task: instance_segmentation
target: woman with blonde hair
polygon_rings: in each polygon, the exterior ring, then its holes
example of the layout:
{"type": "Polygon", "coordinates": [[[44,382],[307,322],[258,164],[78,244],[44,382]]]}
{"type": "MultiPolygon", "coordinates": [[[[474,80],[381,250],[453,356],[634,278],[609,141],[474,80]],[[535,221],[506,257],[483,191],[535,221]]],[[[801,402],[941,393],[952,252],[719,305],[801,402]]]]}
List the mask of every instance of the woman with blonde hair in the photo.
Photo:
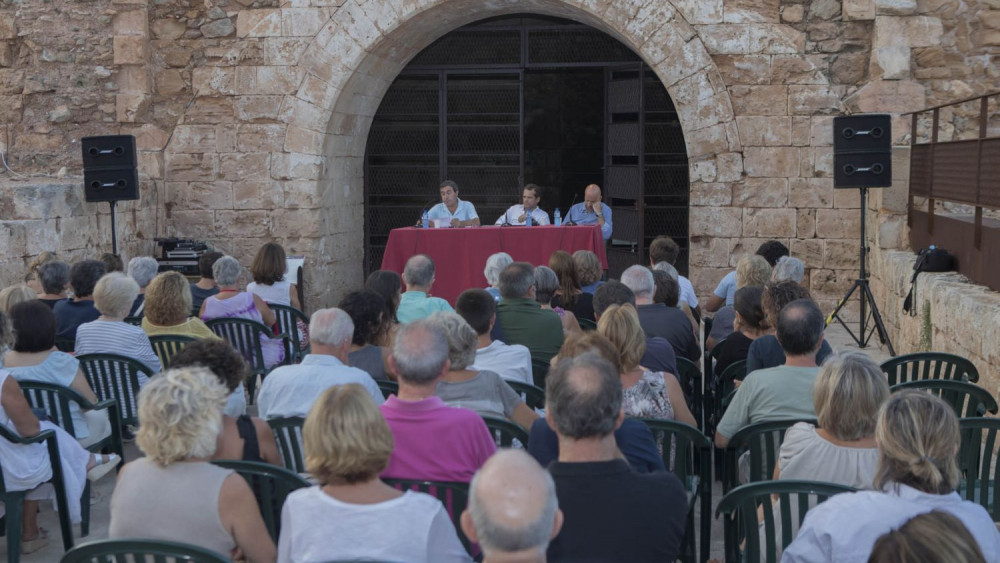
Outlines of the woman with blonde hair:
{"type": "Polygon", "coordinates": [[[110,502],[109,539],[134,538],[186,542],[232,557],[240,553],[249,563],[270,563],[276,560],[275,547],[264,525],[253,493],[245,480],[234,471],[213,465],[208,461],[216,451],[223,425],[222,408],[228,391],[207,368],[193,367],[170,370],[151,380],[141,391],[139,397],[139,429],[136,442],[146,456],[127,464],[121,471],[110,502]]]}
{"type": "Polygon", "coordinates": [[[14,305],[23,302],[37,299],[37,293],[25,284],[17,284],[9,286],[0,290],[0,311],[9,314],[14,305]]]}
{"type": "Polygon", "coordinates": [[[873,484],[875,490],[836,495],[809,511],[796,539],[785,550],[782,561],[787,563],[826,561],[864,561],[868,559],[878,538],[916,515],[932,510],[942,510],[955,516],[968,528],[988,561],[1000,560],[1000,536],[990,516],[982,506],[962,499],[955,490],[960,476],[956,456],[960,441],[958,420],[952,408],[940,399],[926,392],[913,390],[894,393],[880,410],[875,431],[875,441],[879,456],[873,484]]]}
{"type": "Polygon", "coordinates": [[[332,386],[316,400],[307,416],[303,430],[306,468],[319,482],[318,486],[298,490],[288,496],[282,510],[278,557],[280,563],[316,563],[334,560],[374,560],[442,563],[471,561],[460,541],[447,512],[441,502],[429,495],[409,490],[402,492],[382,482],[378,476],[386,467],[394,446],[392,432],[365,389],[356,383],[332,386]]]}
{"type": "Polygon", "coordinates": [[[192,297],[189,281],[177,271],[159,273],[146,288],[144,311],[141,327],[149,336],[160,335],[176,335],[187,336],[198,339],[204,338],[219,339],[199,318],[190,316],[192,297]]]}
{"type": "Polygon", "coordinates": [[[636,309],[630,304],[610,306],[602,313],[598,322],[597,332],[606,337],[618,349],[620,376],[623,388],[623,407],[627,416],[642,418],[653,418],[679,421],[693,426],[697,424],[687,405],[680,383],[675,375],[665,372],[652,372],[639,364],[646,347],[646,336],[641,327],[636,309]]]}
{"type": "Polygon", "coordinates": [[[22,281],[36,293],[39,294],[44,292],[40,282],[39,269],[42,265],[57,259],[57,253],[45,250],[38,255],[28,264],[26,275],[22,281]]]}
{"type": "Polygon", "coordinates": [[[297,309],[301,309],[296,285],[285,279],[287,264],[286,254],[284,249],[281,245],[274,242],[267,242],[260,248],[253,261],[250,268],[254,281],[247,285],[247,292],[258,296],[266,302],[272,304],[291,306],[297,309]]]}
{"type": "Polygon", "coordinates": [[[897,530],[886,533],[876,543],[867,563],[987,563],[974,538],[958,518],[944,511],[934,510],[914,517],[897,530]]]}
{"type": "MultiPolygon", "coordinates": [[[[766,259],[761,256],[755,254],[743,258],[738,262],[735,274],[735,286],[737,290],[744,287],[755,287],[764,288],[772,276],[772,268],[766,259]]],[[[712,330],[708,338],[707,349],[711,350],[720,341],[734,333],[735,303],[728,305],[720,309],[713,318],[712,330]]]]}
{"type": "Polygon", "coordinates": [[[576,266],[579,283],[583,292],[593,294],[599,286],[604,283],[601,279],[604,274],[599,258],[594,252],[587,250],[577,250],[571,255],[576,266]]]}

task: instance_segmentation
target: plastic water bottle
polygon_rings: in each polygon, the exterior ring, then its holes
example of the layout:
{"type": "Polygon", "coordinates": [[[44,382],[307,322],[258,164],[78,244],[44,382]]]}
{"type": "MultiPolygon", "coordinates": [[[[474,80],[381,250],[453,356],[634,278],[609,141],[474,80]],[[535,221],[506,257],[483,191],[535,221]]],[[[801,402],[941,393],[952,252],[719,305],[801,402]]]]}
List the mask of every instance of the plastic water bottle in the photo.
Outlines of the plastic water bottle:
{"type": "Polygon", "coordinates": [[[429,228],[429,221],[430,223],[429,215],[428,211],[424,210],[421,217],[422,223],[422,228],[426,229],[429,228]]]}
{"type": "Polygon", "coordinates": [[[562,222],[561,212],[560,212],[559,208],[556,208],[554,212],[554,225],[557,226],[561,226],[562,222]]]}
{"type": "Polygon", "coordinates": [[[532,217],[531,213],[527,210],[525,210],[525,226],[531,226],[532,224],[532,217]]]}

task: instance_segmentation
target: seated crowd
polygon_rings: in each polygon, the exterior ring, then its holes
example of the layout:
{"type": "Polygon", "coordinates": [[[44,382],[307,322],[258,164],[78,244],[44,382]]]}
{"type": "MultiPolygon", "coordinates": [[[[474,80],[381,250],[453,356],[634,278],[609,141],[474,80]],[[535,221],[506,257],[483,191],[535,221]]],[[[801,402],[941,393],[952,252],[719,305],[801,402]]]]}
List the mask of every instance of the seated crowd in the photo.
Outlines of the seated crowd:
{"type": "MultiPolygon", "coordinates": [[[[21,438],[53,429],[59,449],[71,521],[79,521],[83,486],[119,465],[119,455],[95,451],[111,435],[135,440],[143,455],[121,467],[111,499],[110,537],[186,542],[250,563],[362,560],[426,562],[509,561],[675,561],[690,541],[688,486],[672,472],[679,445],[654,433],[646,421],[670,421],[711,431],[717,448],[726,448],[741,429],[763,421],[790,421],[769,478],[832,482],[858,490],[794,509],[792,540],[780,554],[782,561],[918,561],[899,554],[937,550],[944,560],[1000,561],[1000,534],[985,509],[958,496],[958,419],[945,402],[919,390],[890,393],[887,375],[861,352],[833,351],[824,338],[825,317],[803,283],[804,266],[778,241],[768,241],[725,276],[702,307],[691,283],[674,268],[680,248],[665,236],[650,246],[650,265],[631,265],[617,279],[603,281],[599,258],[589,251],[556,252],[539,267],[498,252],[483,265],[487,287],[466,289],[453,303],[432,295],[436,264],[426,255],[411,256],[402,274],[379,270],[333,307],[315,310],[296,325],[282,327],[277,312],[302,308],[297,287],[284,278],[285,250],[275,242],[262,246],[247,272],[235,257],[213,252],[202,254],[195,283],[176,272],[159,272],[152,257],[135,257],[125,266],[115,254],[69,264],[46,252],[31,264],[24,283],[0,291],[0,425],[21,438]],[[291,492],[280,509],[280,534],[272,538],[248,481],[213,459],[288,464],[271,424],[301,418],[301,463],[314,485],[291,492]],[[119,373],[109,394],[139,417],[127,425],[92,405],[100,398],[84,373],[91,354],[125,356],[143,368],[134,386],[119,373]],[[82,396],[62,428],[50,421],[20,391],[37,382],[59,385],[82,396]],[[703,351],[714,349],[715,369],[704,378],[705,392],[728,395],[717,420],[692,403],[694,389],[678,368],[700,365],[703,351]],[[408,481],[431,481],[468,490],[468,505],[413,490],[408,481]],[[263,326],[257,349],[229,338],[225,318],[263,326]],[[498,427],[519,431],[512,448],[499,448],[498,427]],[[299,332],[303,353],[289,346],[289,330],[299,332]],[[179,344],[168,356],[157,344],[166,338],[179,344]],[[702,314],[715,312],[711,330],[702,314]]],[[[21,534],[23,553],[35,552],[49,541],[37,523],[38,501],[52,497],[48,453],[43,444],[17,444],[0,436],[0,464],[7,490],[27,490],[21,534]]],[[[740,457],[738,480],[748,481],[750,459],[740,457]]],[[[778,500],[759,511],[782,509],[778,500]]]]}

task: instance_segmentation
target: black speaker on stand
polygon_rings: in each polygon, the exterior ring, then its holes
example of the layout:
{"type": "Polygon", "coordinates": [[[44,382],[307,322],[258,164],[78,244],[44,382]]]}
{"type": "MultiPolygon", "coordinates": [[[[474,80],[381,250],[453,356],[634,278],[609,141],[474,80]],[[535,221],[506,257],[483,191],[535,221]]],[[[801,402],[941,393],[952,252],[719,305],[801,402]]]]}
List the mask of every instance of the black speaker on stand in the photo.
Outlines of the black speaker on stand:
{"type": "Polygon", "coordinates": [[[867,265],[866,214],[868,189],[875,187],[890,187],[892,182],[891,165],[891,117],[887,114],[864,114],[860,115],[835,117],[833,125],[834,162],[834,188],[839,189],[860,188],[860,274],[851,287],[828,318],[828,325],[836,320],[843,326],[860,348],[865,348],[876,330],[881,342],[886,345],[890,354],[896,356],[870,287],[867,265]],[[860,290],[860,320],[859,331],[857,336],[841,317],[840,312],[856,290],[860,290]],[[869,330],[867,325],[869,306],[874,326],[869,330]]]}
{"type": "Polygon", "coordinates": [[[135,137],[131,135],[118,135],[114,136],[96,136],[81,138],[84,177],[85,201],[90,202],[108,202],[110,206],[112,238],[112,252],[118,255],[115,206],[118,201],[139,199],[139,186],[135,137]]]}

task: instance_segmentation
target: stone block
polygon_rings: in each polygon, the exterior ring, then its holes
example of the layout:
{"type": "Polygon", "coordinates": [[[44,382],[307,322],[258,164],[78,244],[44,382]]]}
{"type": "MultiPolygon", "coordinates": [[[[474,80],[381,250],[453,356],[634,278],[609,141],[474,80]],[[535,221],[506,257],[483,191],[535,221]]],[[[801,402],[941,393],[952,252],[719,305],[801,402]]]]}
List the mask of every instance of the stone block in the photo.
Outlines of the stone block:
{"type": "Polygon", "coordinates": [[[826,250],[823,263],[823,267],[836,270],[857,268],[859,257],[859,244],[857,240],[840,240],[833,239],[825,241],[826,250]]]}
{"type": "Polygon", "coordinates": [[[283,97],[278,95],[272,96],[245,95],[235,97],[235,110],[237,119],[246,122],[273,122],[278,120],[280,106],[283,97]]]}
{"type": "Polygon", "coordinates": [[[823,262],[826,251],[826,241],[819,239],[794,239],[790,241],[790,254],[793,256],[802,260],[806,268],[819,268],[823,266],[823,262]]]}
{"type": "Polygon", "coordinates": [[[170,149],[175,152],[182,153],[208,153],[223,152],[218,150],[217,128],[213,125],[180,125],[175,128],[170,149]]]}
{"type": "MultiPolygon", "coordinates": [[[[295,238],[308,237],[323,237],[325,225],[325,214],[318,213],[310,209],[286,209],[274,210],[270,215],[274,230],[287,236],[295,238]]],[[[343,225],[357,226],[356,219],[352,221],[343,221],[343,225]]],[[[328,211],[336,216],[339,208],[334,208],[328,211]]],[[[330,223],[338,224],[336,217],[330,217],[330,223]]]]}
{"type": "Polygon", "coordinates": [[[234,182],[233,186],[234,194],[234,204],[236,209],[262,209],[269,210],[281,208],[285,205],[282,183],[274,180],[253,178],[234,182]]]}
{"type": "Polygon", "coordinates": [[[179,68],[186,67],[190,61],[192,52],[182,49],[167,49],[159,52],[162,54],[164,63],[169,67],[179,68]]]}
{"type": "Polygon", "coordinates": [[[22,69],[0,69],[0,95],[19,95],[23,93],[25,80],[25,71],[22,69]]]}
{"type": "Polygon", "coordinates": [[[732,195],[733,189],[729,184],[723,183],[692,182],[690,188],[690,205],[711,207],[728,206],[732,205],[732,195]]]}
{"type": "Polygon", "coordinates": [[[909,16],[917,13],[918,7],[916,0],[875,0],[876,10],[876,14],[880,16],[886,15],[893,16],[909,16]]]}
{"type": "Polygon", "coordinates": [[[775,84],[790,84],[823,85],[828,84],[827,74],[829,63],[827,55],[776,55],[772,58],[770,83],[775,84]]]}
{"type": "Polygon", "coordinates": [[[150,179],[163,179],[164,162],[163,153],[159,151],[140,151],[138,153],[138,168],[140,175],[150,179]]]}
{"type": "Polygon", "coordinates": [[[9,10],[0,11],[0,41],[16,39],[17,37],[16,12],[9,10]]]}
{"type": "Polygon", "coordinates": [[[816,236],[816,209],[796,209],[796,236],[800,238],[812,238],[816,236]]]}
{"type": "Polygon", "coordinates": [[[280,37],[282,34],[282,23],[281,10],[277,9],[257,9],[253,10],[243,10],[239,12],[237,19],[237,37],[243,38],[248,37],[280,37]]]}
{"type": "Polygon", "coordinates": [[[771,71],[771,57],[766,55],[713,55],[713,59],[718,70],[727,85],[759,85],[768,84],[771,71]]]}
{"type": "Polygon", "coordinates": [[[789,113],[793,115],[825,115],[840,114],[843,110],[842,99],[846,92],[846,87],[840,86],[790,85],[788,89],[788,105],[789,113]]]}
{"type": "Polygon", "coordinates": [[[829,208],[833,206],[835,195],[831,178],[791,178],[789,181],[789,206],[797,208],[829,208]]]}
{"type": "Polygon", "coordinates": [[[748,178],[742,183],[733,184],[733,205],[748,208],[779,208],[788,206],[789,191],[787,178],[748,178]]]}
{"type": "Polygon", "coordinates": [[[330,108],[334,105],[336,98],[340,93],[340,89],[334,87],[329,83],[308,73],[296,95],[298,98],[323,108],[330,108]]]}
{"type": "Polygon", "coordinates": [[[324,160],[322,156],[297,153],[280,153],[271,155],[271,178],[278,180],[294,180],[298,179],[319,180],[324,170],[324,160]]]}
{"type": "Polygon", "coordinates": [[[687,22],[693,25],[700,25],[717,23],[721,23],[723,19],[723,0],[675,0],[673,3],[675,8],[679,11],[687,22]]]}
{"type": "Polygon", "coordinates": [[[179,210],[168,212],[166,217],[168,234],[175,237],[201,239],[212,238],[215,234],[215,220],[213,211],[197,210],[179,210]]]}
{"type": "Polygon", "coordinates": [[[219,158],[217,154],[196,154],[168,152],[166,156],[166,165],[165,178],[172,181],[185,181],[194,182],[215,180],[219,167],[219,158]]]}
{"type": "Polygon", "coordinates": [[[287,37],[273,38],[268,37],[262,40],[265,56],[266,64],[270,66],[285,66],[298,64],[302,55],[306,50],[309,44],[309,40],[302,38],[285,38],[287,37]]]}
{"type": "Polygon", "coordinates": [[[743,236],[770,238],[776,237],[789,238],[796,236],[796,210],[787,208],[743,208],[743,236]]]}
{"type": "Polygon", "coordinates": [[[176,210],[210,210],[233,209],[233,183],[228,181],[215,181],[211,182],[166,182],[166,205],[176,210]]]}
{"type": "Polygon", "coordinates": [[[750,52],[749,27],[742,25],[720,24],[718,25],[707,25],[701,27],[699,36],[709,53],[713,55],[735,55],[746,54],[750,52]]]}
{"type": "Polygon", "coordinates": [[[232,97],[198,97],[185,114],[184,122],[190,124],[222,124],[233,123],[235,120],[234,102],[232,97]]]}
{"type": "MultiPolygon", "coordinates": [[[[840,209],[859,209],[861,205],[860,190],[856,189],[834,189],[834,207],[840,209]]],[[[882,190],[873,190],[877,192],[882,190]]]]}
{"type": "Polygon", "coordinates": [[[716,166],[717,170],[716,181],[721,182],[734,182],[740,180],[743,175],[743,157],[741,153],[727,153],[716,155],[716,166]]]}
{"type": "Polygon", "coordinates": [[[151,28],[153,36],[159,39],[171,41],[176,40],[181,38],[187,30],[187,25],[182,21],[172,18],[160,18],[153,21],[151,28]]]}
{"type": "Polygon", "coordinates": [[[689,178],[690,182],[714,182],[717,175],[716,163],[714,158],[691,162],[689,166],[689,178]]]}
{"type": "Polygon", "coordinates": [[[13,63],[14,54],[10,42],[0,41],[0,67],[10,67],[13,63]]]}
{"type": "Polygon", "coordinates": [[[881,75],[882,78],[888,80],[896,80],[910,77],[910,72],[911,48],[903,46],[888,46],[875,49],[873,63],[878,66],[871,71],[873,76],[881,75]]]}
{"type": "Polygon", "coordinates": [[[875,19],[874,38],[873,46],[875,49],[893,46],[920,47],[932,47],[941,45],[942,37],[944,32],[942,20],[938,17],[930,16],[911,16],[903,17],[881,16],[875,19]]]}
{"type": "Polygon", "coordinates": [[[237,151],[242,152],[270,152],[281,151],[285,141],[285,126],[280,124],[242,124],[237,127],[237,151]]]}
{"type": "Polygon", "coordinates": [[[806,37],[805,33],[787,25],[776,25],[762,24],[749,26],[749,38],[748,53],[778,54],[791,54],[804,52],[806,37]]]}
{"type": "Polygon", "coordinates": [[[905,215],[879,215],[877,219],[877,239],[879,247],[885,249],[904,249],[908,248],[908,228],[905,215]]]}
{"type": "Polygon", "coordinates": [[[22,95],[0,95],[0,123],[20,123],[22,114],[22,95]]]}
{"type": "Polygon", "coordinates": [[[725,3],[723,16],[726,23],[740,23],[779,22],[779,16],[780,0],[730,0],[725,3]]]}
{"type": "Polygon", "coordinates": [[[324,145],[327,135],[323,133],[294,126],[288,126],[286,133],[285,141],[283,149],[287,152],[294,152],[319,155],[323,154],[324,150],[324,145]]]}
{"type": "MultiPolygon", "coordinates": [[[[215,229],[218,236],[240,238],[271,238],[271,212],[262,210],[247,210],[231,211],[221,210],[215,212],[215,229]]],[[[279,232],[290,233],[291,230],[279,230],[279,232]]],[[[292,225],[286,225],[283,227],[292,227],[292,225]]]]}
{"type": "Polygon", "coordinates": [[[196,96],[229,95],[237,94],[235,85],[236,73],[236,69],[229,67],[197,67],[192,70],[192,88],[196,96]]]}
{"type": "Polygon", "coordinates": [[[279,115],[281,121],[290,125],[317,131],[325,132],[331,118],[331,113],[329,109],[315,105],[309,102],[289,96],[283,98],[279,115]]]}
{"type": "Polygon", "coordinates": [[[155,84],[156,82],[156,91],[160,96],[169,97],[177,96],[189,87],[180,70],[174,69],[165,69],[156,73],[155,84]]]}
{"type": "Polygon", "coordinates": [[[859,53],[852,53],[848,52],[835,55],[830,66],[830,81],[835,84],[853,85],[863,82],[867,75],[869,57],[867,52],[859,53]]]}
{"type": "Polygon", "coordinates": [[[127,123],[141,121],[143,116],[150,107],[152,101],[150,96],[142,93],[123,93],[115,95],[116,103],[116,117],[118,122],[127,123]]]}
{"type": "Polygon", "coordinates": [[[799,165],[798,150],[791,147],[746,147],[744,151],[744,166],[748,177],[755,177],[790,178],[799,176],[799,165]]]}
{"type": "Polygon", "coordinates": [[[318,182],[311,180],[296,180],[283,183],[284,201],[285,207],[291,209],[321,209],[323,197],[320,191],[324,182],[318,182]]]}
{"type": "Polygon", "coordinates": [[[692,207],[690,210],[689,221],[691,232],[698,233],[704,236],[729,237],[737,237],[741,235],[742,225],[742,210],[734,207],[692,207]]]}
{"type": "Polygon", "coordinates": [[[114,15],[113,20],[113,31],[115,35],[124,36],[132,35],[135,36],[148,36],[149,32],[148,21],[148,12],[144,9],[139,10],[129,10],[120,12],[114,15]]]}
{"type": "Polygon", "coordinates": [[[281,66],[277,67],[257,67],[255,88],[251,91],[245,91],[241,93],[265,95],[294,94],[298,89],[303,74],[297,67],[287,66],[281,66]]]}
{"type": "Polygon", "coordinates": [[[740,139],[743,146],[784,146],[790,144],[791,121],[789,117],[741,116],[737,116],[736,119],[740,134],[740,139]]]}
{"type": "Polygon", "coordinates": [[[685,141],[687,148],[689,158],[694,159],[694,158],[717,154],[726,152],[730,152],[730,144],[725,124],[718,124],[713,126],[688,132],[685,132],[685,141]]]}
{"type": "Polygon", "coordinates": [[[875,0],[843,0],[842,5],[842,17],[844,21],[867,21],[875,19],[875,0]]]}
{"type": "Polygon", "coordinates": [[[114,59],[114,64],[119,65],[141,65],[146,64],[148,55],[148,38],[141,36],[115,36],[113,40],[114,59]]]}
{"type": "Polygon", "coordinates": [[[220,162],[219,178],[233,182],[248,181],[263,181],[269,179],[269,153],[234,153],[221,155],[220,162]]]}
{"type": "Polygon", "coordinates": [[[818,209],[816,219],[817,223],[816,228],[817,237],[829,239],[848,239],[857,238],[860,233],[860,218],[857,210],[827,209],[818,209]]]}
{"type": "Polygon", "coordinates": [[[800,4],[793,4],[789,5],[785,5],[781,7],[780,18],[783,23],[800,23],[804,17],[804,6],[800,4]]]}
{"type": "Polygon", "coordinates": [[[316,35],[329,19],[329,11],[325,8],[293,8],[293,9],[281,9],[282,29],[282,36],[287,37],[312,37],[316,35]]]}
{"type": "Polygon", "coordinates": [[[885,112],[902,113],[927,106],[925,87],[920,83],[909,80],[888,81],[884,80],[870,82],[851,95],[844,99],[844,107],[854,113],[877,112],[885,112]]]}
{"type": "Polygon", "coordinates": [[[781,85],[768,85],[766,86],[734,86],[730,88],[730,95],[732,102],[733,110],[736,115],[788,115],[788,87],[781,85]]]}
{"type": "Polygon", "coordinates": [[[202,25],[199,29],[204,38],[217,38],[226,37],[232,35],[236,32],[236,28],[230,18],[224,18],[202,25]]]}
{"type": "MultiPolygon", "coordinates": [[[[856,270],[843,270],[821,269],[812,269],[810,275],[810,291],[814,297],[823,296],[827,299],[834,299],[838,300],[844,296],[857,276],[856,270]]],[[[825,310],[829,311],[831,310],[828,306],[825,310]]],[[[856,313],[853,318],[857,318],[856,313]]]]}

